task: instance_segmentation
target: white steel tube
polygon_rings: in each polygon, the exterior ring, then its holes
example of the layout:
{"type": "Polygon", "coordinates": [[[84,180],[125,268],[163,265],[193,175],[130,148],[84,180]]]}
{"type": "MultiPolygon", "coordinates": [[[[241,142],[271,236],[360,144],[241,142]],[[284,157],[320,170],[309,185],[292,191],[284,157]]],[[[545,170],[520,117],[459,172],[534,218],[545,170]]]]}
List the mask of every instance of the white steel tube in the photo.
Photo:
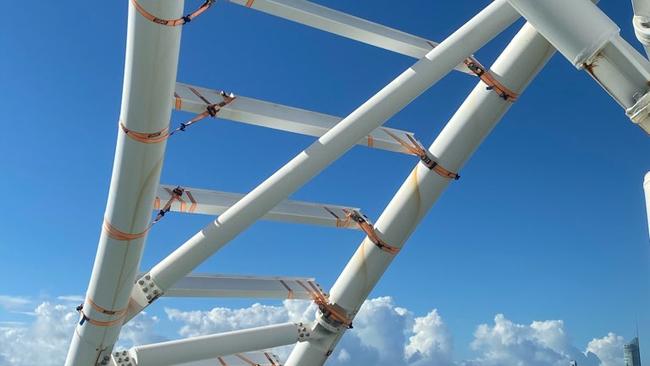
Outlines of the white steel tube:
{"type": "Polygon", "coordinates": [[[650,62],[619,36],[619,27],[590,0],[547,0],[543,1],[533,0],[508,0],[527,20],[577,68],[586,70],[626,111],[629,118],[650,134],[650,97],[647,80],[650,80],[650,62]]]}
{"type": "Polygon", "coordinates": [[[650,172],[647,172],[644,179],[643,180],[643,189],[645,192],[645,203],[646,213],[648,216],[648,230],[650,234],[650,172]]]}
{"type": "MultiPolygon", "coordinates": [[[[429,152],[448,170],[458,171],[509,108],[511,104],[486,89],[484,84],[480,82],[471,93],[429,148],[429,152]]],[[[449,179],[443,178],[419,163],[405,181],[375,224],[375,229],[385,242],[393,246],[401,247],[449,183],[449,179]]],[[[378,248],[367,237],[343,270],[330,292],[330,301],[344,309],[352,319],[394,258],[394,256],[378,248]]],[[[520,94],[556,50],[527,23],[492,66],[491,71],[505,86],[520,94]]],[[[343,327],[334,327],[320,313],[312,331],[315,339],[296,345],[285,366],[314,366],[323,364],[344,332],[343,327]]]]}
{"type": "MultiPolygon", "coordinates": [[[[223,333],[196,337],[133,347],[128,351],[128,355],[124,356],[122,352],[116,352],[113,358],[116,365],[128,364],[129,361],[135,366],[167,366],[215,358],[239,353],[262,350],[292,344],[304,339],[306,330],[302,324],[286,323],[249,329],[239,330],[223,333]]],[[[215,360],[214,365],[218,364],[215,360]]]]}
{"type": "Polygon", "coordinates": [[[633,23],[635,34],[637,38],[643,46],[646,52],[646,55],[650,56],[650,0],[632,0],[632,3],[634,11],[633,23]]]}
{"type": "Polygon", "coordinates": [[[533,0],[508,0],[513,7],[519,12],[561,53],[579,69],[592,57],[611,39],[619,33],[619,27],[589,0],[547,0],[543,1],[533,0]]]}
{"type": "MultiPolygon", "coordinates": [[[[143,307],[147,305],[168,288],[271,209],[312,178],[345,152],[364,136],[387,120],[447,73],[456,65],[487,42],[517,19],[518,15],[505,0],[496,0],[487,7],[419,61],[376,94],[314,143],[239,201],[212,223],[207,226],[154,267],[138,283],[132,296],[133,303],[143,307]],[[144,288],[151,288],[156,295],[147,297],[144,288]]],[[[141,309],[134,309],[130,316],[141,309]]]]}
{"type": "MultiPolygon", "coordinates": [[[[171,112],[169,100],[175,85],[181,33],[179,28],[165,27],[152,23],[140,15],[130,3],[129,9],[123,92],[120,120],[128,129],[140,132],[156,132],[168,127],[171,112]]],[[[107,364],[110,353],[120,331],[122,309],[126,308],[138,269],[145,240],[145,236],[128,241],[115,240],[103,230],[99,240],[98,249],[84,305],[82,310],[89,319],[76,327],[66,361],[66,365],[88,366],[98,364],[107,364]],[[116,312],[107,315],[101,309],[116,312]]],[[[166,142],[147,144],[135,141],[119,129],[113,171],[105,215],[105,220],[116,229],[126,233],[141,233],[147,229],[151,217],[151,209],[158,184],[166,142]]],[[[176,18],[182,14],[184,1],[139,0],[143,6],[162,17],[176,18]]]]}

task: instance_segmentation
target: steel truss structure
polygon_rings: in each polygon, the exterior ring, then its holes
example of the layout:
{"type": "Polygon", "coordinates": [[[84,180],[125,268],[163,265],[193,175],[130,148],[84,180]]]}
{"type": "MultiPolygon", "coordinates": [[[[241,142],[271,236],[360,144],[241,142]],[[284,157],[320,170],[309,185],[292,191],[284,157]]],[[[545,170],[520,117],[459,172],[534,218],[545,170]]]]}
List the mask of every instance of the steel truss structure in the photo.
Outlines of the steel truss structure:
{"type": "MultiPolygon", "coordinates": [[[[650,134],[650,63],[619,35],[619,28],[590,0],[495,0],[440,44],[303,0],[229,0],[234,3],[418,59],[416,63],[346,117],[337,117],[176,82],[181,27],[214,5],[214,0],[207,0],[198,10],[183,17],[184,1],[130,0],[123,96],[112,178],[103,228],[85,302],[79,306],[80,318],[67,356],[66,365],[164,366],[206,361],[210,364],[233,365],[281,365],[281,361],[266,349],[284,345],[296,344],[285,365],[322,366],[354,319],[359,308],[416,227],[475,150],[557,50],[578,69],[586,71],[620,104],[631,121],[650,134]],[[205,117],[215,117],[317,137],[315,142],[246,195],[158,184],[167,138],[205,117]],[[312,278],[235,276],[191,274],[192,270],[260,218],[264,219],[362,230],[366,236],[331,289],[325,292],[312,278]],[[118,352],[113,349],[123,325],[162,296],[195,297],[237,297],[314,300],[319,309],[314,324],[280,324],[142,346],[118,352]],[[420,159],[374,225],[358,208],[286,200],[292,194],[356,144],[414,155],[420,159]],[[479,77],[478,83],[427,150],[410,133],[380,126],[453,69],[479,77]],[[148,230],[169,211],[219,216],[146,273],[138,270],[148,230]],[[471,55],[522,16],[528,21],[488,70],[471,55]],[[168,128],[172,109],[197,113],[196,117],[174,130],[168,128]],[[152,223],[152,211],[158,212],[152,223]]],[[[636,34],[647,50],[650,44],[650,0],[634,0],[636,34]]],[[[644,182],[650,222],[650,172],[644,182]]]]}

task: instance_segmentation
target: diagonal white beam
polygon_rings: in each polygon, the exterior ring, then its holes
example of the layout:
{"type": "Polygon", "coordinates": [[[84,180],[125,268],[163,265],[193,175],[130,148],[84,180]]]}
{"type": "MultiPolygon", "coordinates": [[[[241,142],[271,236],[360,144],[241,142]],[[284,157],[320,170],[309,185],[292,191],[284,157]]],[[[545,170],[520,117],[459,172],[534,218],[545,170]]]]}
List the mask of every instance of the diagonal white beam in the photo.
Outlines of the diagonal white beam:
{"type": "MultiPolygon", "coordinates": [[[[143,143],[127,136],[126,131],[140,132],[148,134],[161,131],[168,128],[171,112],[167,102],[174,89],[180,44],[180,28],[161,27],[140,16],[130,1],[129,8],[123,92],[120,119],[115,156],[102,233],[99,239],[97,253],[82,311],[82,317],[73,334],[65,365],[77,365],[90,366],[107,362],[120,330],[134,280],[138,270],[151,214],[151,208],[159,180],[166,144],[164,139],[155,143],[143,143]]],[[[139,0],[141,5],[161,16],[175,18],[182,14],[184,1],[139,0]]]]}
{"type": "MultiPolygon", "coordinates": [[[[340,117],[324,114],[241,96],[237,96],[235,100],[221,109],[216,117],[238,122],[300,134],[317,137],[321,137],[343,119],[340,117]]],[[[207,105],[201,96],[212,103],[218,103],[224,100],[219,91],[181,83],[176,83],[175,96],[172,102],[176,109],[199,114],[206,110],[207,105]]],[[[376,129],[357,141],[358,145],[402,153],[410,153],[381,129],[376,129]]],[[[399,136],[414,135],[410,132],[386,128],[399,136]]]]}
{"type": "MultiPolygon", "coordinates": [[[[218,364],[214,359],[226,356],[267,349],[291,344],[308,339],[307,330],[302,323],[285,323],[222,333],[195,337],[146,345],[136,346],[125,352],[115,352],[112,356],[113,366],[169,366],[196,361],[213,359],[214,364],[218,364]]],[[[237,357],[244,361],[248,358],[237,357]]],[[[249,363],[250,366],[256,363],[249,363]]]]}
{"type": "MultiPolygon", "coordinates": [[[[447,170],[458,171],[510,107],[511,103],[500,98],[486,89],[480,81],[428,150],[447,170]]],[[[400,249],[449,183],[449,179],[443,178],[420,162],[405,181],[377,221],[375,229],[383,241],[400,249]]],[[[394,258],[394,255],[382,250],[366,237],[331,289],[330,300],[338,309],[342,309],[352,319],[394,258]]],[[[501,82],[519,94],[545,64],[554,52],[554,48],[527,23],[496,61],[491,69],[501,82]]],[[[290,366],[318,366],[323,365],[345,331],[345,327],[320,312],[312,329],[313,340],[296,345],[285,365],[290,366]]]]}
{"type": "Polygon", "coordinates": [[[496,0],[430,52],[426,56],[404,72],[338,124],[225,212],[216,220],[204,228],[155,266],[142,279],[145,284],[133,288],[128,317],[132,317],[146,307],[165,291],[279,203],[319,173],[353,146],[358,141],[398,112],[424,91],[452,70],[453,66],[481,47],[517,19],[518,15],[505,0],[496,0]],[[154,289],[153,294],[142,292],[144,287],[154,289]]]}
{"type": "MultiPolygon", "coordinates": [[[[304,0],[230,0],[230,2],[258,10],[282,18],[347,38],[388,50],[418,59],[423,57],[435,47],[438,43],[385,26],[304,0]]],[[[461,62],[454,69],[470,74],[474,74],[461,62]]]]}
{"type": "MultiPolygon", "coordinates": [[[[345,210],[359,210],[358,208],[328,204],[289,200],[284,200],[260,218],[262,219],[290,223],[306,224],[340,228],[358,229],[357,225],[349,220],[345,220],[346,214],[345,210]]],[[[171,201],[170,211],[187,213],[202,214],[216,216],[220,215],[244,197],[244,194],[217,191],[194,188],[184,188],[183,194],[180,198],[171,201]]],[[[159,185],[153,207],[157,211],[170,200],[175,186],[167,185],[159,185]]]]}
{"type": "Polygon", "coordinates": [[[169,289],[165,291],[164,297],[199,297],[242,298],[289,299],[295,299],[312,300],[312,291],[308,290],[311,286],[320,287],[313,278],[269,276],[252,276],[213,274],[190,274],[177,282],[169,289]]]}

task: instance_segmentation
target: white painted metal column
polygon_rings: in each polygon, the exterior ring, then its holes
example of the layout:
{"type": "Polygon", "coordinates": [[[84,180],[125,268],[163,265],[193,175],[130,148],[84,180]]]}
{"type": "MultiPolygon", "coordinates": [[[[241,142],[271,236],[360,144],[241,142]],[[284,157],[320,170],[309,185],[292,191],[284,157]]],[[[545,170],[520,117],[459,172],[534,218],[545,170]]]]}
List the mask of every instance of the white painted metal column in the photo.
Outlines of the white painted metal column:
{"type": "Polygon", "coordinates": [[[481,47],[517,19],[518,15],[505,0],[496,0],[419,61],[403,73],[274,174],[221,215],[218,219],[204,228],[157,265],[152,268],[150,272],[140,279],[134,288],[129,316],[131,317],[158,297],[167,289],[280,202],[285,199],[353,146],[357,142],[400,110],[451,70],[469,55],[481,47]]]}
{"type": "Polygon", "coordinates": [[[647,172],[644,179],[643,180],[643,189],[645,192],[645,204],[646,212],[648,215],[648,230],[650,234],[650,172],[647,172]]]}
{"type": "MultiPolygon", "coordinates": [[[[143,143],[126,136],[124,129],[119,128],[113,170],[102,232],[85,302],[82,309],[83,315],[75,330],[65,365],[87,366],[108,363],[112,348],[118,336],[140,261],[148,226],[151,219],[151,209],[158,184],[166,144],[164,140],[157,143],[143,143]],[[125,240],[118,232],[131,235],[132,240],[125,240]],[[108,227],[113,234],[107,234],[108,227]]],[[[119,122],[131,131],[151,133],[168,128],[171,111],[169,104],[175,85],[181,32],[180,27],[172,28],[152,23],[141,16],[129,2],[128,28],[122,103],[119,122]]],[[[141,4],[150,11],[162,17],[176,18],[182,13],[184,1],[139,0],[141,4]]]]}
{"type": "Polygon", "coordinates": [[[619,35],[619,28],[611,19],[589,0],[547,0],[543,1],[533,0],[508,0],[527,20],[577,68],[587,71],[626,111],[629,118],[650,134],[650,97],[648,81],[650,77],[650,62],[640,54],[619,35]]]}
{"type": "MultiPolygon", "coordinates": [[[[196,337],[133,347],[126,354],[117,351],[112,357],[114,366],[168,366],[203,360],[212,359],[239,353],[262,350],[292,344],[309,338],[308,331],[303,324],[287,323],[283,324],[272,325],[217,334],[196,337]]],[[[215,360],[214,365],[218,364],[215,360]]]]}
{"type": "Polygon", "coordinates": [[[650,56],[650,0],[632,0],[633,9],[634,11],[633,24],[636,36],[645,49],[647,56],[650,56]]]}
{"type": "MultiPolygon", "coordinates": [[[[429,151],[443,167],[451,171],[458,171],[512,104],[486,89],[480,81],[462,105],[430,147],[429,151]]],[[[401,247],[449,183],[449,179],[445,178],[426,168],[424,164],[418,163],[386,208],[375,225],[375,229],[384,241],[392,246],[401,247]]],[[[382,250],[366,237],[333,286],[330,293],[330,301],[345,311],[351,320],[394,258],[392,254],[382,250]]],[[[519,94],[546,63],[556,50],[527,23],[492,66],[491,71],[500,82],[519,94]]],[[[312,331],[314,338],[296,346],[284,366],[314,366],[324,364],[345,331],[345,326],[339,326],[320,313],[312,331]]],[[[437,243],[443,245],[455,243],[437,243]]],[[[498,167],[499,162],[493,162],[498,167]]]]}

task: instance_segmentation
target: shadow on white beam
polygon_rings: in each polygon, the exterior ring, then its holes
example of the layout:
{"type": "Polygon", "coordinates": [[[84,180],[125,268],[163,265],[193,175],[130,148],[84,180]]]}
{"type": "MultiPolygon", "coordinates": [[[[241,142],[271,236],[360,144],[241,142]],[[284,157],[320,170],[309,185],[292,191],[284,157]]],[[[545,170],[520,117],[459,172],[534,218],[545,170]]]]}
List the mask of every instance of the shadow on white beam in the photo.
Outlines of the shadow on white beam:
{"type": "MultiPolygon", "coordinates": [[[[334,116],[240,96],[236,96],[235,100],[221,109],[216,116],[223,119],[310,136],[319,137],[323,135],[341,121],[341,117],[334,116]]],[[[207,105],[200,95],[211,103],[218,103],[223,101],[221,91],[199,87],[177,82],[175,90],[175,96],[172,102],[173,107],[178,110],[199,114],[205,112],[207,105]]],[[[381,129],[376,129],[357,143],[359,145],[401,153],[410,154],[406,149],[381,129]]],[[[413,137],[412,133],[396,129],[384,128],[399,136],[406,138],[406,134],[413,137]]]]}
{"type": "MultiPolygon", "coordinates": [[[[343,210],[360,210],[356,208],[342,206],[289,200],[285,200],[279,204],[265,215],[263,219],[275,221],[354,229],[359,228],[352,220],[345,220],[346,215],[343,210]]],[[[185,188],[182,196],[171,203],[171,211],[177,212],[201,214],[216,216],[220,215],[242,198],[245,194],[223,192],[193,188],[185,188]]],[[[161,209],[169,200],[175,186],[165,185],[159,185],[154,203],[154,209],[161,209]]]]}
{"type": "Polygon", "coordinates": [[[262,276],[238,276],[219,274],[190,274],[176,283],[164,293],[164,297],[204,297],[237,298],[285,299],[297,299],[312,300],[313,286],[323,291],[313,278],[262,276]]]}
{"type": "Polygon", "coordinates": [[[222,357],[214,359],[185,363],[174,365],[177,366],[249,366],[253,365],[258,366],[281,366],[282,364],[278,356],[270,352],[250,352],[222,357]]]}
{"type": "MultiPolygon", "coordinates": [[[[252,355],[246,352],[254,352],[305,341],[310,337],[307,328],[301,323],[284,323],[247,329],[237,330],[216,334],[200,336],[133,347],[127,351],[120,351],[112,353],[111,360],[113,366],[175,366],[205,360],[211,360],[213,364],[238,365],[237,359],[243,361],[245,365],[257,365],[246,355],[252,355]],[[226,357],[233,363],[226,363],[226,357]]],[[[273,358],[269,360],[264,352],[261,352],[262,360],[267,359],[265,364],[272,365],[277,359],[273,358]]]]}
{"type": "MultiPolygon", "coordinates": [[[[304,0],[229,0],[233,3],[244,6],[321,30],[347,38],[418,59],[422,58],[433,48],[438,45],[438,43],[385,26],[304,0]]],[[[464,64],[460,64],[454,68],[462,72],[474,75],[464,64]]]]}

